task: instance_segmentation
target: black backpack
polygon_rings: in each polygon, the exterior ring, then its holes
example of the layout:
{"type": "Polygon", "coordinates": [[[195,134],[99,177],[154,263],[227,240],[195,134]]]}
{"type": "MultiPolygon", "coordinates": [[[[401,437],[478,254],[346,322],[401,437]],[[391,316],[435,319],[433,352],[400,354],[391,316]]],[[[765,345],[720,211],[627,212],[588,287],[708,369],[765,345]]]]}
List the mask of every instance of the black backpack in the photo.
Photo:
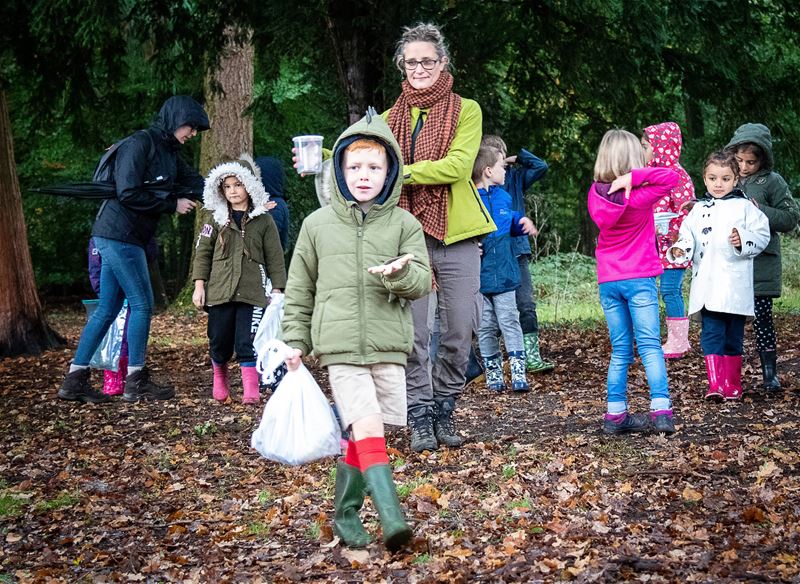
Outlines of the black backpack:
{"type": "Polygon", "coordinates": [[[114,171],[116,156],[118,150],[120,146],[133,136],[141,132],[147,136],[149,141],[149,147],[147,161],[149,167],[155,156],[155,143],[149,131],[145,130],[139,130],[133,134],[115,143],[107,149],[98,162],[95,168],[92,178],[92,182],[114,183],[114,171]]]}

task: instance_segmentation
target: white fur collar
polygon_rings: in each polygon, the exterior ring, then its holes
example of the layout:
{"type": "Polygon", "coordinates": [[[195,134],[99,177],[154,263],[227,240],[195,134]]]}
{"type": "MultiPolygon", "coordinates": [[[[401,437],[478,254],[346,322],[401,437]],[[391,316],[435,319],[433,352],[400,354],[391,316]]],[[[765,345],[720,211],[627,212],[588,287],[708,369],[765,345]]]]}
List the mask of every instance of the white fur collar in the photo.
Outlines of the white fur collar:
{"type": "Polygon", "coordinates": [[[254,209],[249,213],[249,217],[256,217],[267,212],[265,205],[269,201],[269,196],[266,192],[260,177],[260,171],[248,154],[242,154],[239,161],[227,162],[214,167],[206,178],[203,195],[204,208],[211,210],[216,223],[221,227],[227,224],[229,220],[229,214],[228,203],[221,191],[220,187],[225,178],[229,176],[235,176],[241,181],[250,197],[254,209]],[[246,165],[255,170],[248,169],[246,165]]]}

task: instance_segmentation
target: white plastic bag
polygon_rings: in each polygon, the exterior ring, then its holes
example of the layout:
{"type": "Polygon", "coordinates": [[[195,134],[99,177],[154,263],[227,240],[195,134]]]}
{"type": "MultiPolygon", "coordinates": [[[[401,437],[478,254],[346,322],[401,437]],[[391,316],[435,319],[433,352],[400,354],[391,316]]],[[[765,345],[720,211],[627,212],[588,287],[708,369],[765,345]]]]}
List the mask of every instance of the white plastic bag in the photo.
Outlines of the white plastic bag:
{"type": "MultiPolygon", "coordinates": [[[[285,296],[281,293],[274,292],[270,294],[270,301],[265,311],[253,340],[254,350],[259,362],[266,351],[266,346],[269,341],[273,339],[280,339],[281,335],[281,322],[283,317],[285,296]]],[[[258,371],[261,373],[262,369],[257,362],[258,371]]]]}
{"type": "Polygon", "coordinates": [[[121,355],[122,345],[126,322],[128,317],[128,304],[126,298],[120,311],[115,319],[110,326],[97,349],[91,359],[89,364],[91,368],[109,370],[116,372],[119,367],[119,360],[121,355]]]}
{"type": "MultiPolygon", "coordinates": [[[[266,403],[260,424],[251,436],[251,446],[267,459],[290,465],[299,465],[325,457],[339,455],[341,451],[341,430],[327,399],[308,370],[301,364],[296,371],[287,371],[272,397],[266,403]]],[[[274,363],[279,357],[282,361],[291,349],[281,341],[273,340],[267,352],[274,363]]]]}

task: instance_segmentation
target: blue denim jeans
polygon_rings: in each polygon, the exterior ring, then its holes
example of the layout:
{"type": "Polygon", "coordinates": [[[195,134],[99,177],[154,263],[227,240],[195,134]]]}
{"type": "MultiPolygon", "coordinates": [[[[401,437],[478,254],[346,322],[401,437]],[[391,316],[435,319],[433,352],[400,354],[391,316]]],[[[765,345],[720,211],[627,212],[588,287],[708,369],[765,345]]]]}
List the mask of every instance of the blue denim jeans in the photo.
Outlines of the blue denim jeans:
{"type": "Polygon", "coordinates": [[[667,317],[673,318],[685,316],[685,308],[682,293],[682,283],[685,271],[685,268],[673,268],[671,269],[665,269],[663,273],[660,277],[660,294],[665,306],[665,312],[667,317]]]}
{"type": "Polygon", "coordinates": [[[129,360],[128,367],[135,367],[144,365],[154,300],[144,248],[134,244],[95,236],[95,243],[102,260],[100,283],[99,303],[83,330],[73,362],[76,365],[84,366],[89,364],[91,358],[122,306],[124,299],[128,299],[130,313],[127,325],[127,336],[129,360]]]}
{"type": "Polygon", "coordinates": [[[743,354],[743,339],[746,317],[742,315],[710,311],[704,308],[701,311],[702,322],[701,345],[704,355],[721,355],[738,356],[743,354]]]}
{"type": "Polygon", "coordinates": [[[655,277],[623,280],[599,284],[600,300],[608,326],[612,350],[608,373],[608,402],[627,405],[627,379],[628,367],[634,360],[634,340],[645,369],[651,400],[660,399],[669,399],[668,380],[660,336],[660,326],[658,300],[655,277]]]}

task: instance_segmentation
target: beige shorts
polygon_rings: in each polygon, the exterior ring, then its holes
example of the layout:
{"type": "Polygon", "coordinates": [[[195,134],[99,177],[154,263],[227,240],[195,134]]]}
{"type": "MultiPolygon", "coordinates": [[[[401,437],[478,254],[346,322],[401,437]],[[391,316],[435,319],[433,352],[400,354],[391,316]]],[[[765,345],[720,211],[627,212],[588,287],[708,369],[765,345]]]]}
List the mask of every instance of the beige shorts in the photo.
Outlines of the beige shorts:
{"type": "Polygon", "coordinates": [[[382,415],[383,423],[405,427],[407,419],[407,406],[405,368],[395,364],[380,363],[382,364],[360,366],[341,364],[328,366],[329,380],[334,400],[344,428],[350,427],[354,422],[371,415],[382,415]]]}

